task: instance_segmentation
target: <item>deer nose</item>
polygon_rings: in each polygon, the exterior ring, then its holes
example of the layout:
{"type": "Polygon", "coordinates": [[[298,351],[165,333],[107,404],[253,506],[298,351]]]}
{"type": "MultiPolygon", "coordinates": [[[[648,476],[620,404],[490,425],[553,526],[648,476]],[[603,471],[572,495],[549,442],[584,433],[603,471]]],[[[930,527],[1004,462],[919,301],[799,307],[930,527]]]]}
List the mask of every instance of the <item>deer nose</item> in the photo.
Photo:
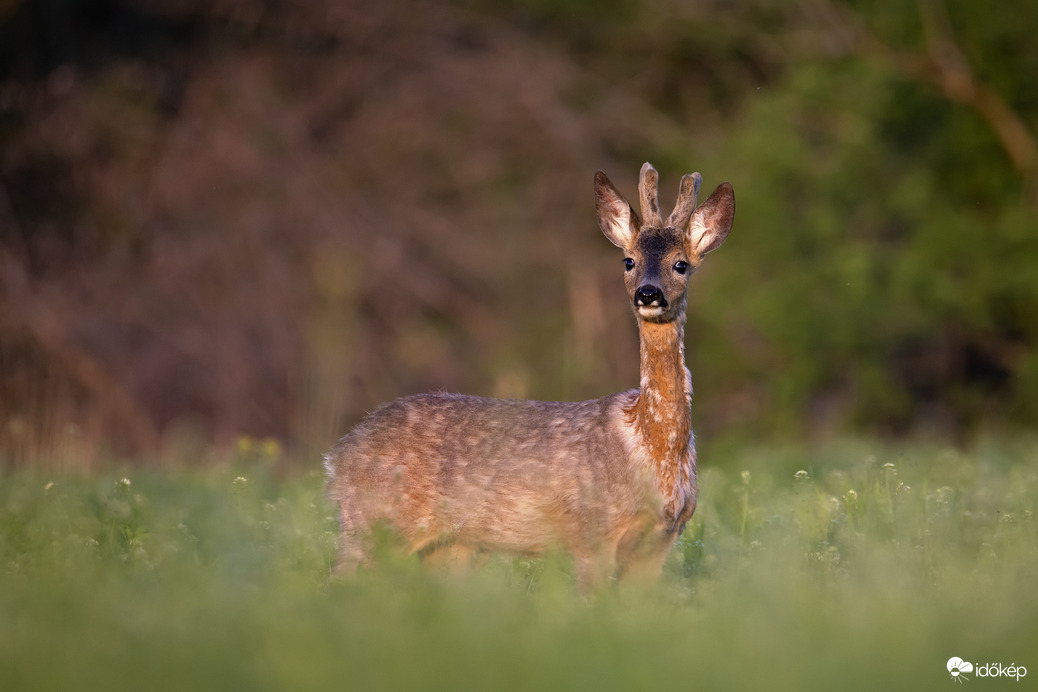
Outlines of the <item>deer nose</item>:
{"type": "Polygon", "coordinates": [[[636,305],[649,306],[655,305],[661,307],[666,307],[666,301],[661,291],[658,287],[647,284],[637,288],[635,295],[635,301],[636,305]]]}

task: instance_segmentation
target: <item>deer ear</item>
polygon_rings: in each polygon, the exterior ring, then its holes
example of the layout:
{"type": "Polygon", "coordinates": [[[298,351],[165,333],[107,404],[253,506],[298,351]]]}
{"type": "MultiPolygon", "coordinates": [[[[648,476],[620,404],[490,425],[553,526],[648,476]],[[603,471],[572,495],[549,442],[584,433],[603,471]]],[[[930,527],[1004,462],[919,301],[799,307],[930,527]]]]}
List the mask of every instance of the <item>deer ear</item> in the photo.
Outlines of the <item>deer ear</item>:
{"type": "Polygon", "coordinates": [[[596,207],[599,226],[604,235],[616,246],[625,250],[633,246],[639,225],[639,219],[629,204],[615,188],[603,172],[597,171],[594,178],[596,207]]]}
{"type": "Polygon", "coordinates": [[[701,257],[720,246],[726,239],[733,224],[735,209],[734,191],[730,183],[724,182],[719,185],[706,201],[695,210],[690,219],[688,233],[690,247],[695,254],[701,257]]]}

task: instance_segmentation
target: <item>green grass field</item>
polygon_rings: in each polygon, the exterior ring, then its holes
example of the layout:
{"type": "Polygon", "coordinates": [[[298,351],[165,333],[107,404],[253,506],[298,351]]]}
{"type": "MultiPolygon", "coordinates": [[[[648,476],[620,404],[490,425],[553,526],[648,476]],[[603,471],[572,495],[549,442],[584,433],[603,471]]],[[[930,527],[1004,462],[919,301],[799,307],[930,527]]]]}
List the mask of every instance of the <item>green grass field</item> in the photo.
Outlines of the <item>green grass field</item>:
{"type": "Polygon", "coordinates": [[[208,471],[140,471],[50,478],[31,472],[0,474],[0,690],[433,690],[956,689],[945,665],[950,658],[1028,668],[1023,678],[967,676],[967,688],[1033,688],[1038,677],[1038,442],[978,444],[967,453],[923,445],[894,446],[864,441],[811,450],[715,452],[701,471],[700,508],[668,561],[662,581],[650,591],[615,587],[586,599],[575,591],[566,561],[498,558],[462,579],[432,574],[409,559],[387,552],[377,568],[350,582],[328,583],[336,527],[331,507],[323,500],[319,470],[278,480],[261,459],[240,458],[208,471]]]}

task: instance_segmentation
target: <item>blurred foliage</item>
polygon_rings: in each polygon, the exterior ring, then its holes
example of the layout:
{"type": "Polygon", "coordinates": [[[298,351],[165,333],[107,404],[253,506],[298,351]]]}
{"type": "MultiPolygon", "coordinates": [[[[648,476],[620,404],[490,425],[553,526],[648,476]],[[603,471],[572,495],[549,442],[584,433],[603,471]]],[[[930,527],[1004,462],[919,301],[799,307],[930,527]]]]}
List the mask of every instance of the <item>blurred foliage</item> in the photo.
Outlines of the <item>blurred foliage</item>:
{"type": "Polygon", "coordinates": [[[663,578],[649,590],[625,584],[583,598],[576,593],[568,561],[492,556],[470,574],[440,575],[387,548],[373,568],[350,580],[328,583],[337,530],[334,512],[323,500],[318,468],[280,480],[255,467],[251,445],[203,470],[81,474],[0,471],[0,678],[10,690],[326,690],[339,686],[367,690],[610,690],[659,689],[686,681],[706,690],[846,690],[949,690],[948,657],[1025,666],[1032,677],[1038,634],[1038,524],[1034,514],[1038,483],[1035,440],[1012,445],[986,442],[968,450],[900,444],[897,452],[874,442],[818,445],[809,453],[788,446],[718,454],[722,461],[702,474],[705,501],[668,557],[663,578]]]}
{"type": "Polygon", "coordinates": [[[69,463],[68,446],[119,453],[274,435],[309,458],[380,401],[417,390],[440,388],[492,395],[571,399],[593,397],[636,384],[637,346],[615,251],[595,230],[590,178],[600,167],[632,198],[638,166],[649,159],[661,170],[664,204],[673,199],[680,173],[701,169],[707,188],[730,179],[739,202],[734,234],[692,282],[688,336],[699,437],[819,434],[850,430],[968,436],[982,429],[1038,424],[1038,154],[1036,5],[998,13],[969,2],[676,2],[631,3],[458,0],[433,7],[411,1],[263,3],[246,0],[25,0],[0,9],[0,464],[69,463]]]}

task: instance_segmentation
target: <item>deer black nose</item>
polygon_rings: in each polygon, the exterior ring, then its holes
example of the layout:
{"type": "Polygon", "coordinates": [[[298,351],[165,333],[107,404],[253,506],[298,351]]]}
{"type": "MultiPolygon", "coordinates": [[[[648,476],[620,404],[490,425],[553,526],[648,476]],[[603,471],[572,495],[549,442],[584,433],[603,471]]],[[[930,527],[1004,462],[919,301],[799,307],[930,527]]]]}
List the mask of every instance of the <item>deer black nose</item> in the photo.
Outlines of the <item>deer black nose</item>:
{"type": "Polygon", "coordinates": [[[650,306],[655,305],[661,307],[666,307],[666,301],[661,290],[657,287],[652,285],[646,284],[637,289],[635,295],[635,301],[636,305],[650,306]]]}

